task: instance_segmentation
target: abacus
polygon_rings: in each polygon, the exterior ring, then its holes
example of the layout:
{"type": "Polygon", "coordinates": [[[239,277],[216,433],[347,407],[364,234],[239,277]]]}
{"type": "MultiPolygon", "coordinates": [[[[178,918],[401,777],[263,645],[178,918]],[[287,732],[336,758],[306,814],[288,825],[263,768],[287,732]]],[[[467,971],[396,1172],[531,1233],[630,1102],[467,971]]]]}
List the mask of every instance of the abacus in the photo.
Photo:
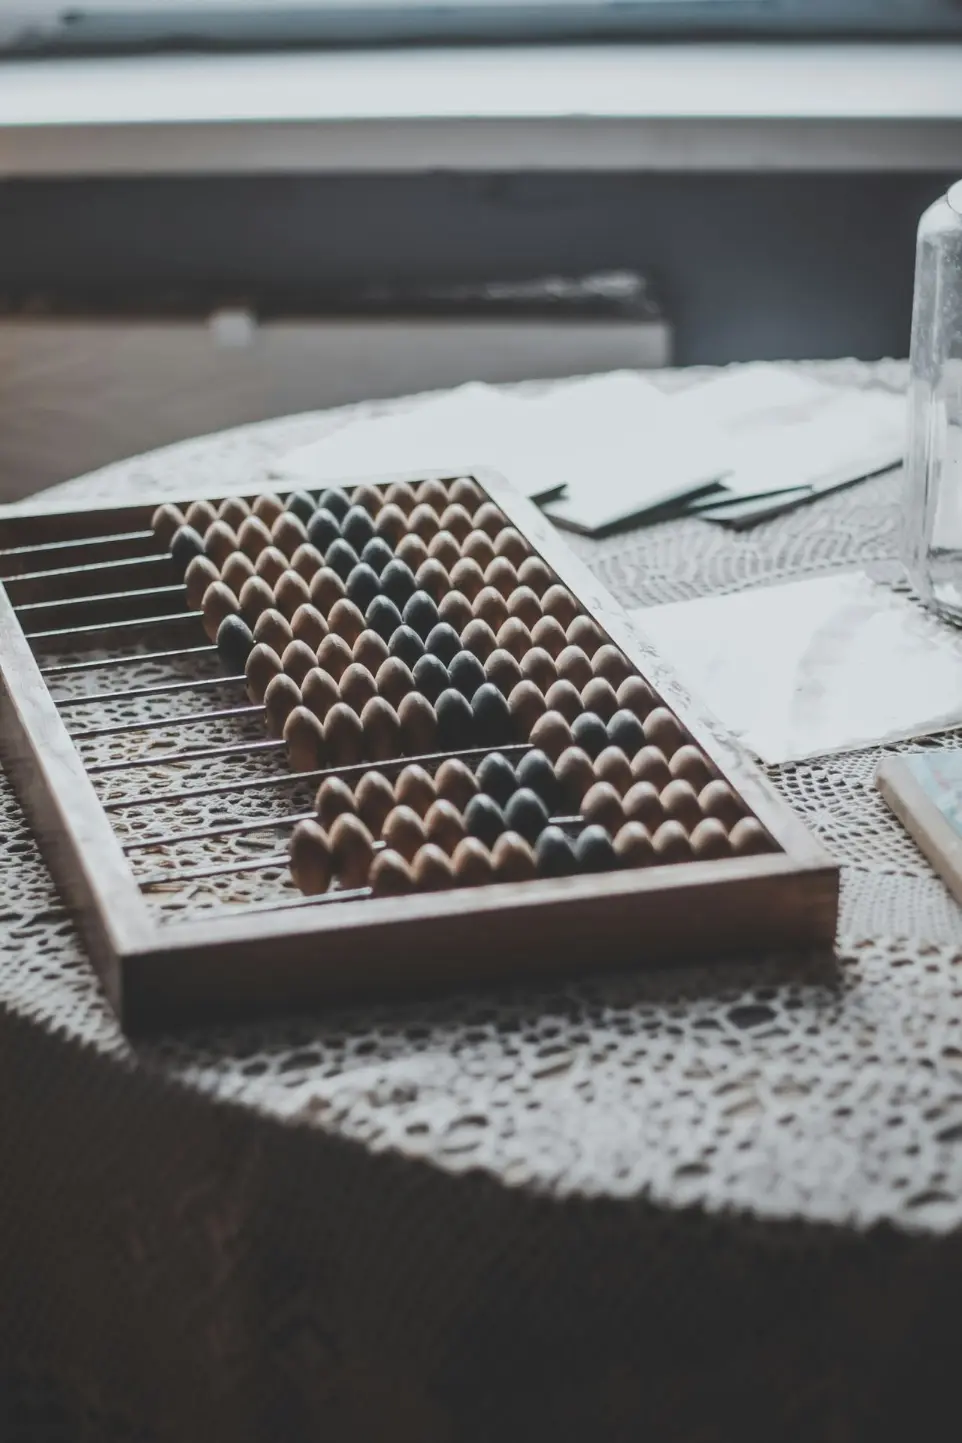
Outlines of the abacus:
{"type": "Polygon", "coordinates": [[[0,514],[0,734],[5,762],[63,895],[76,910],[95,966],[124,1025],[133,1030],[187,1020],[550,972],[831,945],[837,918],[838,870],[735,744],[707,717],[539,512],[495,473],[395,477],[280,497],[271,492],[163,504],[0,514]]]}

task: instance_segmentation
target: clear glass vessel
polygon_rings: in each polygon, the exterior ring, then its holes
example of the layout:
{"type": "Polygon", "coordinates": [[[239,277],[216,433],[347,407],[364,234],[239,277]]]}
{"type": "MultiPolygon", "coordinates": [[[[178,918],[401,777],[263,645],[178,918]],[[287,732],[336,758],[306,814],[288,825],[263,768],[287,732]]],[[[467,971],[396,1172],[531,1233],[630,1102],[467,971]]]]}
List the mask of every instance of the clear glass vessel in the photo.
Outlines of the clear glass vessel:
{"type": "Polygon", "coordinates": [[[906,485],[903,521],[903,557],[911,582],[926,604],[950,620],[962,625],[962,181],[958,182],[923,214],[918,231],[910,367],[910,407],[906,459],[906,485]]]}

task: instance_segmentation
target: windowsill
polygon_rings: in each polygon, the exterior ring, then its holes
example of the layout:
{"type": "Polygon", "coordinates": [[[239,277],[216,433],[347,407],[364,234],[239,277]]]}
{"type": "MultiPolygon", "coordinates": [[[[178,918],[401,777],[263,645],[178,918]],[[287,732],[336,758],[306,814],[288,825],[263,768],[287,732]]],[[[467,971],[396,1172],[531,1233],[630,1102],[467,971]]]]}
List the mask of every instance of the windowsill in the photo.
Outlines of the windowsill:
{"type": "Polygon", "coordinates": [[[464,170],[874,171],[962,169],[962,43],[813,45],[792,43],[598,46],[62,60],[0,63],[0,177],[230,173],[464,170]]]}

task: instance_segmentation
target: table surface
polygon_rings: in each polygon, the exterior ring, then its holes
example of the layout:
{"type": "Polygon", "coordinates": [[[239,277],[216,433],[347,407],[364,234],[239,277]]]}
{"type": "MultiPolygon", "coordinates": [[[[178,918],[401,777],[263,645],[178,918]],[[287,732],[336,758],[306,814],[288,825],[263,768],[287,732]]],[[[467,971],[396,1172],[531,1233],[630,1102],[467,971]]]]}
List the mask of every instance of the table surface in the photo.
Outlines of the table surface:
{"type": "MultiPolygon", "coordinates": [[[[622,1319],[640,1303],[625,1281],[626,1258],[659,1260],[649,1297],[691,1290],[698,1276],[741,1288],[763,1251],[769,1271],[806,1261],[811,1290],[827,1251],[848,1245],[862,1259],[884,1234],[891,1267],[954,1242],[962,1211],[962,912],[879,800],[872,783],[880,749],[769,769],[778,788],[844,867],[837,960],[737,962],[618,976],[201,1031],[132,1044],[119,1033],[4,777],[0,779],[0,817],[11,860],[0,878],[0,1174],[22,1179],[0,1202],[0,1281],[18,1308],[0,1310],[0,1359],[7,1341],[17,1380],[50,1372],[61,1410],[102,1408],[117,1437],[142,1426],[147,1391],[153,1429],[128,1436],[185,1436],[266,1437],[295,1394],[309,1424],[378,1438],[379,1407],[390,1408],[398,1438],[488,1437],[518,1414],[519,1378],[497,1373],[490,1337],[553,1335],[559,1286],[569,1287],[583,1318],[622,1319]],[[151,1309],[150,1348],[111,1318],[134,1307],[151,1309]],[[113,1380],[98,1403],[89,1384],[109,1347],[113,1380]],[[174,1400],[170,1378],[192,1380],[174,1400]]],[[[857,567],[897,585],[898,474],[888,474],[740,536],[688,520],[573,545],[625,605],[651,604],[857,567]]],[[[143,499],[259,485],[273,457],[333,424],[323,413],[261,424],[126,461],[49,493],[51,497],[143,499]]],[[[830,380],[902,389],[905,367],[839,362],[813,368],[830,380]]],[[[561,1391],[557,1437],[574,1428],[582,1395],[561,1391]]],[[[832,1295],[827,1274],[795,1316],[811,1322],[832,1295]]],[[[870,1317],[875,1294],[856,1264],[849,1285],[870,1317]]],[[[587,1411],[595,1436],[623,1436],[587,1411]]],[[[749,1336],[729,1345],[749,1368],[749,1336]]],[[[697,1406],[672,1391],[673,1417],[697,1406]]],[[[688,385],[695,376],[667,373],[664,386],[688,385]]],[[[718,1336],[720,1318],[698,1315],[718,1336]]]]}

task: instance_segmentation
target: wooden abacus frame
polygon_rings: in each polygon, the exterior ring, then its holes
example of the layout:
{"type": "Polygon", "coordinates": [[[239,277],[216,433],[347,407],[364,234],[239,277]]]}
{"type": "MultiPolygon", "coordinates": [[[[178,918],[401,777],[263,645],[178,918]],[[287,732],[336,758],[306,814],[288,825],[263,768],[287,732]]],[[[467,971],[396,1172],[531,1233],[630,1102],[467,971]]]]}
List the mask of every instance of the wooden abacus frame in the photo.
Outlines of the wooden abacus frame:
{"type": "MultiPolygon", "coordinates": [[[[496,474],[476,467],[470,473],[666,702],[781,850],[770,854],[405,896],[175,922],[155,921],[50,693],[5,586],[0,591],[0,752],[56,883],[76,915],[94,964],[124,1027],[135,1030],[211,1016],[304,1006],[344,996],[399,994],[410,989],[669,960],[830,947],[836,934],[839,870],[734,741],[701,709],[586,567],[574,556],[539,511],[496,474]]],[[[9,566],[10,550],[60,542],[68,559],[89,537],[140,532],[149,527],[154,505],[0,510],[0,547],[9,566]]],[[[375,478],[374,484],[450,477],[449,472],[375,478]]],[[[98,552],[109,560],[112,543],[98,552]]]]}

